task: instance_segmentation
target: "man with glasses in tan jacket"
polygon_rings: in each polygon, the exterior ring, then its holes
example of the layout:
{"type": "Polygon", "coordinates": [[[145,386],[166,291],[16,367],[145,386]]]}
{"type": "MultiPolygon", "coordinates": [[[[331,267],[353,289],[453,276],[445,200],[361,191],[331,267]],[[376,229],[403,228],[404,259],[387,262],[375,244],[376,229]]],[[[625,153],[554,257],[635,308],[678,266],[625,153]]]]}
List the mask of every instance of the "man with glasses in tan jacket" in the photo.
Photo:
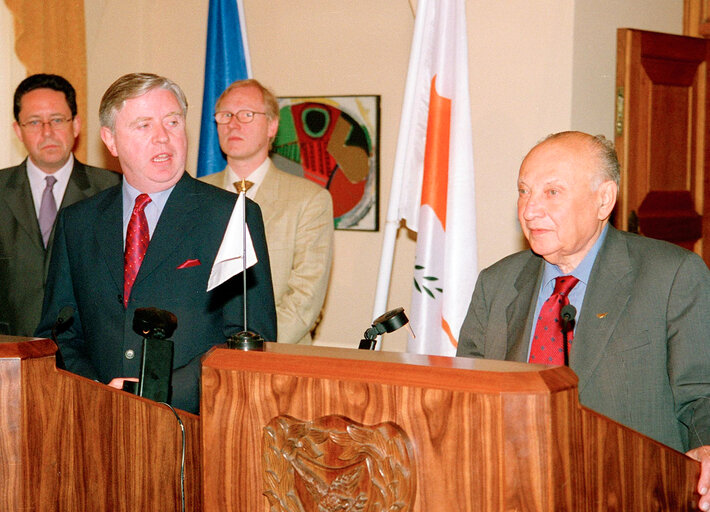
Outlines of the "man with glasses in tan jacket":
{"type": "Polygon", "coordinates": [[[277,315],[277,338],[279,342],[308,344],[312,342],[311,332],[316,324],[324,302],[331,267],[334,229],[332,201],[329,191],[304,178],[292,175],[275,168],[268,155],[271,143],[278,130],[279,110],[275,96],[255,79],[233,82],[217,100],[215,117],[221,149],[227,157],[228,166],[222,171],[199,178],[203,181],[236,193],[236,184],[245,179],[249,188],[245,194],[261,206],[269,252],[277,315]]]}

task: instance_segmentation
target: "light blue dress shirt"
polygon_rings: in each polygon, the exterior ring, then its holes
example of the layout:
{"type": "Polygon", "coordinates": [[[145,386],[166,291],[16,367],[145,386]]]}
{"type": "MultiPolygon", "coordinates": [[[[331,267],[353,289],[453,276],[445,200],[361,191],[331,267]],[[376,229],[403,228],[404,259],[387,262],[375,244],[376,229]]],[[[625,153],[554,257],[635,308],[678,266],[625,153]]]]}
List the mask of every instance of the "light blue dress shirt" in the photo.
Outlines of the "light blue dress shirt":
{"type": "MultiPolygon", "coordinates": [[[[151,239],[155,228],[166,203],[174,187],[162,191],[148,194],[152,201],[147,204],[144,210],[149,229],[151,239]]],[[[135,203],[136,199],[142,192],[133,187],[124,179],[122,186],[123,224],[123,233],[124,251],[125,249],[125,244],[127,228],[135,203]]]]}
{"type": "MultiPolygon", "coordinates": [[[[591,271],[601,246],[606,236],[609,226],[605,226],[600,236],[579,265],[570,274],[564,274],[557,265],[550,264],[545,260],[543,275],[537,299],[534,318],[537,319],[544,303],[554,291],[555,283],[555,279],[560,276],[569,275],[576,277],[579,281],[568,295],[569,302],[577,309],[577,319],[581,312],[588,282],[591,271]]],[[[535,320],[532,327],[529,342],[527,360],[529,360],[532,341],[535,331],[535,327],[537,320],[535,320]]],[[[575,322],[573,332],[576,331],[577,322],[575,322]]]]}

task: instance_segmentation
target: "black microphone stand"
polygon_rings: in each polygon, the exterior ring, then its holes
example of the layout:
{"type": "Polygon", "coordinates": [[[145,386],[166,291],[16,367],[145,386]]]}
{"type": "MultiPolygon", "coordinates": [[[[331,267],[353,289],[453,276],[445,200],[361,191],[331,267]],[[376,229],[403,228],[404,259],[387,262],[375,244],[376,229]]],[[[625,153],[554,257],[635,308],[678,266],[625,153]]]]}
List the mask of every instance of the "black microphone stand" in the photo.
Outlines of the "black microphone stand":
{"type": "Polygon", "coordinates": [[[563,345],[564,365],[569,367],[569,353],[568,332],[573,328],[573,324],[576,313],[576,309],[572,304],[567,304],[562,309],[560,314],[563,345]]]}
{"type": "Polygon", "coordinates": [[[402,307],[398,307],[385,313],[374,320],[370,328],[365,331],[364,337],[359,344],[359,349],[370,350],[375,350],[376,341],[378,336],[384,333],[389,333],[394,331],[408,323],[408,319],[402,307]]]}
{"type": "Polygon", "coordinates": [[[58,342],[57,341],[57,336],[60,327],[65,328],[70,319],[72,319],[74,314],[74,307],[66,305],[62,308],[52,326],[50,335],[52,340],[58,348],[55,354],[56,366],[59,369],[66,369],[58,342]]]}

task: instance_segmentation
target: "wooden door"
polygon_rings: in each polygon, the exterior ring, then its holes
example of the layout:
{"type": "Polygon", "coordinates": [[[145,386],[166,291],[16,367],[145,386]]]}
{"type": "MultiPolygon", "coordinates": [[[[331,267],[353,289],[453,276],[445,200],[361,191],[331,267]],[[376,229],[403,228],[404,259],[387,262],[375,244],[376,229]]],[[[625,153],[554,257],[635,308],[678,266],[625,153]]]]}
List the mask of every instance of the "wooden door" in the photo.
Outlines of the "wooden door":
{"type": "Polygon", "coordinates": [[[710,191],[709,179],[710,145],[708,138],[708,90],[710,43],[703,39],[629,29],[619,29],[617,33],[617,69],[615,142],[622,170],[622,182],[614,223],[618,228],[673,242],[696,252],[705,258],[707,264],[710,260],[710,198],[705,198],[710,191]]]}

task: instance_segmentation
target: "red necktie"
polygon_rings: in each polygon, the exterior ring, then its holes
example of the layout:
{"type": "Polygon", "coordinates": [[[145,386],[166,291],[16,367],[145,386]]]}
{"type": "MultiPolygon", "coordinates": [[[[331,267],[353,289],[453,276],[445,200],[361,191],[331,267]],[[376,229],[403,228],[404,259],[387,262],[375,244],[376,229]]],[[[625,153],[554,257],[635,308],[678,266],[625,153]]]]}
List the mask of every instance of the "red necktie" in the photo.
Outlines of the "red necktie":
{"type": "Polygon", "coordinates": [[[134,208],[128,224],[126,238],[126,245],[124,257],[124,288],[123,299],[124,307],[127,307],[128,302],[131,290],[136,278],[146,252],[150,239],[149,229],[144,211],[145,206],[151,201],[150,197],[146,194],[140,194],[136,199],[134,208]]]}
{"type": "MultiPolygon", "coordinates": [[[[562,276],[556,278],[555,288],[552,294],[545,302],[540,310],[530,351],[529,362],[550,365],[564,365],[564,358],[563,339],[560,318],[561,309],[569,303],[568,294],[580,280],[572,276],[562,276]]],[[[568,334],[568,344],[574,338],[571,330],[568,334]]]]}

